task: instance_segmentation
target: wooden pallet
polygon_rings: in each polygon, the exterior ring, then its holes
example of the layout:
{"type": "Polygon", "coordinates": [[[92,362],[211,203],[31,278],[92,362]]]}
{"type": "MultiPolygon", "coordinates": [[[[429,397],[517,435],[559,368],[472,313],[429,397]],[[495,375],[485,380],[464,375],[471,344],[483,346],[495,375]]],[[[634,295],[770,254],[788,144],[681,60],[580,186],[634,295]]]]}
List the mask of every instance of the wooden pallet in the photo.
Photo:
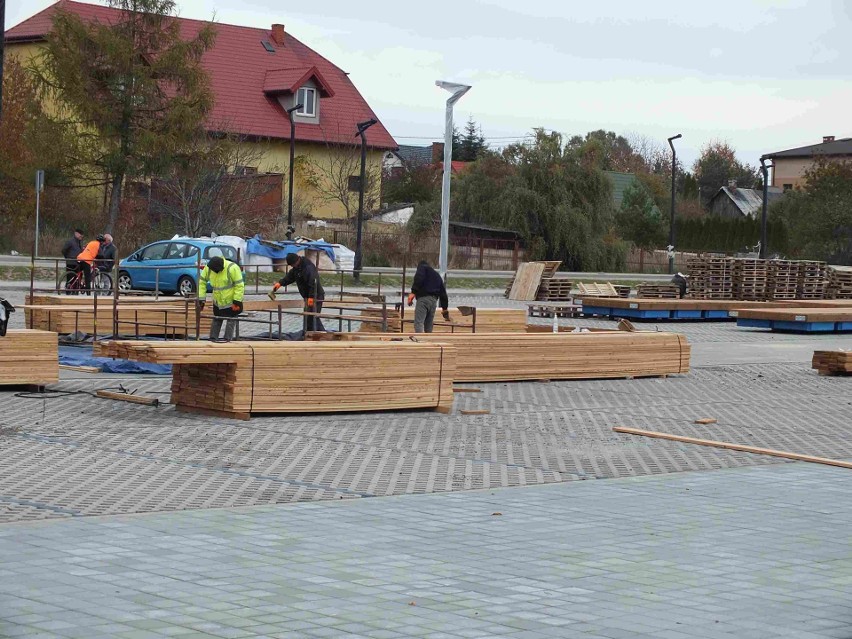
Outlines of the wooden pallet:
{"type": "Polygon", "coordinates": [[[567,303],[563,304],[557,303],[549,303],[545,304],[539,303],[530,303],[528,306],[528,312],[530,317],[547,318],[557,317],[570,318],[580,316],[582,308],[578,305],[573,303],[567,303]]]}
{"type": "Polygon", "coordinates": [[[852,374],[852,351],[841,351],[815,351],[812,360],[812,368],[816,369],[820,375],[828,375],[832,376],[852,374]]]}
{"type": "Polygon", "coordinates": [[[529,262],[520,264],[517,270],[507,299],[521,301],[535,301],[546,266],[543,262],[529,262]]]}
{"type": "Polygon", "coordinates": [[[56,333],[47,331],[23,329],[8,329],[6,335],[0,338],[0,385],[24,385],[41,386],[59,381],[58,345],[58,337],[56,333]]]}
{"type": "Polygon", "coordinates": [[[637,287],[637,298],[672,299],[680,299],[680,287],[674,284],[664,284],[640,283],[637,287]]]}
{"type": "Polygon", "coordinates": [[[846,266],[827,266],[828,281],[827,294],[832,299],[852,299],[852,267],[846,266]]]}
{"type": "Polygon", "coordinates": [[[591,283],[586,283],[580,282],[577,285],[581,295],[585,297],[619,297],[619,294],[611,283],[599,283],[595,282],[591,283]]]}

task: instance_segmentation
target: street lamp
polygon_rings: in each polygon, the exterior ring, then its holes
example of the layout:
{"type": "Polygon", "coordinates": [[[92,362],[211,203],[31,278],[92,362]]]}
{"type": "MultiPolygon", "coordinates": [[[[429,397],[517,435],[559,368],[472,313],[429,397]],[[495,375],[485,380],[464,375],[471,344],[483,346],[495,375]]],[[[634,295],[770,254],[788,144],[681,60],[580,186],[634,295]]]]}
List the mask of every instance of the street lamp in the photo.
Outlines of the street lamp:
{"type": "Polygon", "coordinates": [[[672,141],[681,138],[683,134],[678,134],[667,139],[672,152],[672,167],[671,190],[671,202],[670,225],[668,253],[669,259],[669,274],[674,274],[675,252],[675,233],[676,181],[676,152],[672,141]]]}
{"type": "Polygon", "coordinates": [[[294,170],[295,140],[295,129],[294,112],[303,108],[303,104],[300,103],[287,110],[288,117],[290,122],[289,174],[288,187],[288,209],[287,230],[286,235],[288,240],[292,239],[293,228],[293,192],[294,170]]]}
{"type": "Polygon", "coordinates": [[[354,277],[357,282],[359,279],[362,266],[362,232],[364,199],[364,195],[366,184],[366,139],[365,134],[366,130],[377,123],[377,119],[371,119],[366,121],[358,123],[356,136],[360,136],[361,142],[361,157],[359,187],[359,204],[357,222],[356,243],[356,247],[354,259],[354,277]]]}
{"type": "Polygon", "coordinates": [[[454,105],[472,86],[444,81],[436,81],[436,86],[451,92],[451,96],[446,100],[444,153],[442,187],[440,251],[439,256],[439,270],[444,281],[447,281],[448,259],[448,238],[450,194],[450,186],[452,159],[453,111],[454,105]]]}
{"type": "Polygon", "coordinates": [[[768,171],[770,166],[766,164],[766,156],[760,158],[763,183],[763,197],[761,223],[761,236],[760,243],[759,258],[766,259],[768,252],[767,223],[768,201],[768,171]]]}

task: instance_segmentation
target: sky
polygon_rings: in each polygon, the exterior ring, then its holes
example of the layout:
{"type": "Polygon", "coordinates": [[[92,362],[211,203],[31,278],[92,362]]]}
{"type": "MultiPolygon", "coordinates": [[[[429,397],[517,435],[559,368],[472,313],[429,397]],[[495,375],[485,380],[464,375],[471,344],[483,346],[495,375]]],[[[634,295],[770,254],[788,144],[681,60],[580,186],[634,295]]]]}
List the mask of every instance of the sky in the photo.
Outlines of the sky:
{"type": "MultiPolygon", "coordinates": [[[[456,106],[456,122],[461,126],[471,116],[494,147],[521,140],[538,126],[570,136],[601,128],[624,134],[644,136],[665,145],[665,138],[681,132],[677,156],[689,167],[709,140],[727,140],[743,161],[755,164],[763,153],[820,142],[823,136],[852,137],[849,109],[852,99],[848,62],[852,56],[852,3],[845,0],[721,0],[711,3],[658,0],[599,0],[595,2],[572,0],[436,0],[421,3],[404,0],[316,0],[291,4],[275,0],[177,0],[180,16],[257,27],[283,22],[288,32],[345,70],[399,144],[426,145],[443,137],[444,103],[449,94],[434,85],[439,78],[473,86],[456,106]]],[[[51,0],[6,0],[6,29],[52,4],[51,0]]]]}

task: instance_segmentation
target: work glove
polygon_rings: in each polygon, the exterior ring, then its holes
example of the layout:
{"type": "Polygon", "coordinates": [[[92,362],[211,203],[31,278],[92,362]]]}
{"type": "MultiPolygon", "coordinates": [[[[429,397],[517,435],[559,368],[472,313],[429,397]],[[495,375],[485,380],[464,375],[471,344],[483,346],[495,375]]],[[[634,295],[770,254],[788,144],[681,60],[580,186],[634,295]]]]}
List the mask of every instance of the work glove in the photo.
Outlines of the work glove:
{"type": "Polygon", "coordinates": [[[202,311],[204,310],[205,306],[205,300],[200,300],[199,303],[199,310],[202,311]]]}
{"type": "Polygon", "coordinates": [[[280,282],[276,282],[273,286],[273,291],[276,291],[282,287],[280,286],[282,286],[280,282]]]}
{"type": "Polygon", "coordinates": [[[310,297],[308,299],[307,297],[306,303],[309,308],[313,309],[315,301],[314,298],[310,297]]]}
{"type": "Polygon", "coordinates": [[[442,312],[442,316],[445,321],[450,321],[450,315],[448,310],[447,309],[443,309],[442,312]]]}
{"type": "Polygon", "coordinates": [[[241,313],[243,309],[243,303],[239,301],[234,301],[231,306],[232,311],[239,313],[241,313]]]}
{"type": "Polygon", "coordinates": [[[412,306],[415,300],[415,295],[416,294],[412,293],[408,295],[408,306],[412,306]]]}

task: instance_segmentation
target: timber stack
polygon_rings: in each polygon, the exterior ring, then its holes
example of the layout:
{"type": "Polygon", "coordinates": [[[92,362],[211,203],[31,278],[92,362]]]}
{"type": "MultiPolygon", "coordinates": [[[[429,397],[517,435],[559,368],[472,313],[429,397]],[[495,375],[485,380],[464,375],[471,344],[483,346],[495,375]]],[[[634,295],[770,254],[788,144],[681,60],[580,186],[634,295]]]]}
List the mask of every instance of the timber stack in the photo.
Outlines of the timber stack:
{"type": "Polygon", "coordinates": [[[799,279],[799,262],[788,260],[769,260],[769,284],[767,296],[766,300],[789,300],[796,299],[799,279]]]}
{"type": "Polygon", "coordinates": [[[690,276],[690,297],[697,299],[733,299],[733,259],[723,255],[709,254],[703,254],[689,258],[687,262],[690,276]]]}
{"type": "Polygon", "coordinates": [[[829,282],[828,285],[828,296],[832,299],[852,299],[852,267],[848,266],[831,266],[827,268],[829,282]]]}
{"type": "Polygon", "coordinates": [[[827,278],[826,263],[819,261],[801,261],[799,264],[799,274],[797,290],[797,299],[815,299],[820,300],[825,298],[827,283],[827,278]]]}
{"type": "Polygon", "coordinates": [[[58,381],[59,375],[58,348],[58,335],[53,332],[25,329],[8,329],[6,335],[0,339],[0,385],[30,385],[41,386],[58,381]]]}
{"type": "Polygon", "coordinates": [[[654,299],[678,299],[680,296],[680,288],[674,284],[666,284],[640,283],[637,287],[637,297],[645,299],[651,298],[654,299]]]}
{"type": "Polygon", "coordinates": [[[101,342],[95,346],[95,355],[172,365],[171,400],[179,411],[246,419],[253,413],[318,413],[429,408],[444,412],[451,410],[453,399],[452,383],[455,375],[456,353],[451,345],[418,343],[409,340],[401,343],[374,341],[346,343],[324,342],[231,342],[227,343],[127,341],[101,342]]]}
{"type": "MultiPolygon", "coordinates": [[[[476,308],[476,332],[493,332],[524,333],[526,329],[526,311],[522,309],[500,308],[476,308]]],[[[458,308],[449,308],[450,322],[445,322],[438,311],[435,318],[434,333],[468,333],[473,332],[473,314],[466,314],[458,308]]],[[[413,323],[414,311],[413,307],[407,310],[404,321],[400,321],[400,312],[388,310],[388,333],[414,333],[414,327],[413,323]]],[[[358,332],[381,333],[381,324],[372,322],[362,322],[358,332]]],[[[371,309],[360,310],[360,315],[370,319],[381,319],[381,310],[371,309]]]]}
{"type": "Polygon", "coordinates": [[[749,301],[761,301],[766,299],[768,287],[768,268],[765,260],[744,258],[733,260],[734,294],[734,299],[749,301]]]}
{"type": "Polygon", "coordinates": [[[836,376],[852,374],[852,351],[815,351],[812,360],[812,368],[817,370],[820,375],[836,376]]]}

